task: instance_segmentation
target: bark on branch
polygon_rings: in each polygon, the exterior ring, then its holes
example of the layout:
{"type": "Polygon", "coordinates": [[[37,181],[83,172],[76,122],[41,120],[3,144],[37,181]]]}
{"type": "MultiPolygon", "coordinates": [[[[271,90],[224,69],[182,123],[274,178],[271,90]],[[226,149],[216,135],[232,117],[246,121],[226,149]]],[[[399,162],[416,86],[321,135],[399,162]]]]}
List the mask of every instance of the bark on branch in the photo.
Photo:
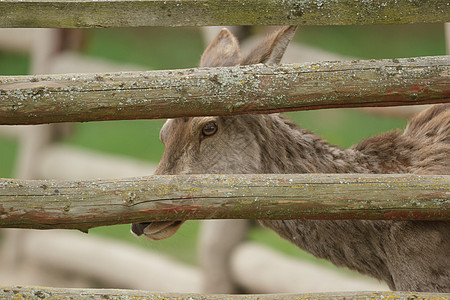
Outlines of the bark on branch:
{"type": "Polygon", "coordinates": [[[29,76],[0,76],[0,124],[39,124],[43,123],[158,118],[272,112],[344,107],[383,106],[424,104],[450,101],[450,56],[402,59],[338,62],[328,62],[274,66],[257,65],[225,68],[199,68],[193,69],[103,74],[80,74],[29,76]]]}
{"type": "Polygon", "coordinates": [[[26,180],[0,179],[0,227],[33,228],[39,229],[52,228],[70,228],[84,230],[98,226],[135,222],[198,219],[290,219],[297,218],[320,219],[379,219],[450,220],[450,212],[449,205],[450,175],[384,175],[350,174],[317,174],[247,175],[201,175],[155,176],[115,180],[79,181],[26,180]]]}
{"type": "Polygon", "coordinates": [[[197,26],[220,25],[287,25],[291,24],[308,25],[388,24],[397,23],[442,23],[450,21],[448,0],[413,1],[403,0],[386,0],[382,2],[373,0],[360,1],[348,0],[332,1],[296,0],[292,1],[222,0],[193,1],[189,0],[166,1],[144,0],[122,0],[108,1],[86,0],[69,1],[65,0],[1,0],[0,5],[0,27],[59,27],[63,28],[84,27],[124,27],[147,26],[197,26]]]}

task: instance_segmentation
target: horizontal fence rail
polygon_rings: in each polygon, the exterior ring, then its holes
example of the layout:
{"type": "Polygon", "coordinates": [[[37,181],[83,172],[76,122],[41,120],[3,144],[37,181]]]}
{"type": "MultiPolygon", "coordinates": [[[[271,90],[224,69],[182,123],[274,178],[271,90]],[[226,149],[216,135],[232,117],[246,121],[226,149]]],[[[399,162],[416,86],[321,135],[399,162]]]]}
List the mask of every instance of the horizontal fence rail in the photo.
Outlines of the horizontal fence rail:
{"type": "Polygon", "coordinates": [[[225,299],[238,300],[250,300],[254,299],[263,300],[275,299],[296,300],[310,299],[323,300],[360,299],[394,299],[414,299],[418,300],[425,299],[443,300],[448,298],[450,294],[446,293],[406,292],[392,292],[388,291],[378,292],[346,292],[324,293],[292,294],[282,294],[278,295],[274,294],[242,295],[221,294],[217,295],[210,294],[206,295],[202,294],[180,293],[163,293],[134,290],[104,289],[57,288],[32,287],[12,286],[0,286],[0,298],[5,299],[71,299],[94,300],[100,299],[119,300],[144,299],[151,300],[161,300],[159,299],[174,300],[186,299],[195,300],[221,300],[225,299]]]}
{"type": "Polygon", "coordinates": [[[347,219],[450,220],[450,175],[378,175],[356,174],[276,174],[254,175],[166,175],[115,180],[77,181],[27,180],[0,179],[0,227],[33,228],[39,229],[52,228],[71,228],[85,231],[91,227],[134,222],[197,219],[292,219],[296,218],[319,219],[347,219]]]}
{"type": "Polygon", "coordinates": [[[249,0],[175,0],[99,0],[1,0],[0,5],[0,27],[59,27],[63,28],[84,27],[123,27],[146,26],[197,26],[220,25],[327,25],[412,23],[441,23],[450,21],[450,3],[446,0],[413,1],[407,0],[386,0],[382,1],[372,0],[359,1],[351,0],[329,1],[303,0],[273,0],[269,1],[249,0]]]}
{"type": "Polygon", "coordinates": [[[80,74],[25,76],[0,76],[0,125],[11,124],[34,124],[62,122],[137,119],[254,113],[345,107],[382,106],[426,104],[450,101],[450,56],[395,59],[311,63],[276,66],[257,65],[222,68],[202,68],[175,70],[102,74],[80,74]]]}
{"type": "Polygon", "coordinates": [[[450,298],[450,293],[401,292],[346,292],[324,293],[292,294],[283,294],[237,295],[228,295],[224,294],[218,295],[213,295],[175,293],[158,293],[135,290],[99,289],[61,288],[27,287],[25,286],[0,286],[0,298],[5,299],[71,299],[94,300],[100,299],[121,300],[141,299],[154,300],[166,299],[171,300],[187,299],[194,300],[221,300],[225,299],[238,300],[267,300],[271,299],[300,300],[306,299],[325,300],[360,299],[374,300],[383,299],[412,299],[419,300],[424,299],[442,300],[450,298]]]}
{"type": "Polygon", "coordinates": [[[219,25],[287,25],[291,24],[310,25],[384,24],[397,23],[441,23],[450,21],[450,3],[446,0],[413,1],[407,0],[358,0],[323,1],[311,0],[273,0],[267,1],[249,0],[142,0],[3,0],[0,3],[0,27],[59,27],[63,28],[84,27],[123,27],[146,26],[196,26],[219,25]]]}

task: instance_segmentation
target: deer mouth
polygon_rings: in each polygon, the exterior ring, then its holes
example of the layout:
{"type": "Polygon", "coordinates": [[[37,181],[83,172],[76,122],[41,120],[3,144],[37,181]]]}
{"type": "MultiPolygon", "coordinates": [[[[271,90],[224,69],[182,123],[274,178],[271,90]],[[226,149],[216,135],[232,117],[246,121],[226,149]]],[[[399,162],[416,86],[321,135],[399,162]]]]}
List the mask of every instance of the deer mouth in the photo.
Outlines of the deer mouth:
{"type": "Polygon", "coordinates": [[[152,240],[159,240],[166,239],[170,237],[176,233],[184,221],[165,221],[163,222],[151,222],[133,223],[131,228],[131,232],[138,237],[143,235],[148,238],[152,240]]]}

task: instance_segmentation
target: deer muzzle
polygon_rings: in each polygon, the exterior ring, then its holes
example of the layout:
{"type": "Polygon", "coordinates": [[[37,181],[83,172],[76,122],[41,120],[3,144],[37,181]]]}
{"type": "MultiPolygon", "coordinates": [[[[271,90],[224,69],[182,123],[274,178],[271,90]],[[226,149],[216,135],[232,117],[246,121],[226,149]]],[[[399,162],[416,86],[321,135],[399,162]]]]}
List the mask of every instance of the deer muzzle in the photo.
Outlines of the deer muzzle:
{"type": "Polygon", "coordinates": [[[143,235],[148,238],[154,240],[160,240],[168,238],[175,234],[178,230],[181,225],[182,225],[183,221],[166,221],[162,222],[151,222],[133,223],[131,228],[131,232],[138,237],[143,235]]]}

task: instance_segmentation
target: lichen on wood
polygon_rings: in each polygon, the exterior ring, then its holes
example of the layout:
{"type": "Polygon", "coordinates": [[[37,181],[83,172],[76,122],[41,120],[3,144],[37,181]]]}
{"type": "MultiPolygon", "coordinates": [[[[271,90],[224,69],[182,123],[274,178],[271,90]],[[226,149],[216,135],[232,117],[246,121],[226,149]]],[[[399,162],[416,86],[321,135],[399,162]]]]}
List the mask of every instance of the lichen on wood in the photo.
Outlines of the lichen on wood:
{"type": "Polygon", "coordinates": [[[450,3],[445,0],[413,1],[407,0],[367,0],[363,1],[347,0],[332,1],[316,0],[273,0],[269,1],[249,0],[179,0],[175,1],[163,0],[117,0],[113,1],[81,0],[74,1],[60,0],[1,0],[0,5],[0,27],[59,27],[63,28],[86,27],[125,27],[148,26],[199,26],[222,25],[287,25],[291,24],[308,25],[388,24],[397,23],[442,23],[450,21],[450,3]]]}
{"type": "Polygon", "coordinates": [[[210,294],[174,293],[166,293],[132,290],[106,289],[57,288],[18,286],[0,286],[0,299],[7,299],[21,300],[36,299],[49,300],[70,299],[93,300],[101,299],[118,300],[178,300],[182,299],[197,300],[221,300],[225,299],[238,300],[276,300],[280,299],[289,300],[305,300],[309,299],[324,300],[357,299],[366,299],[370,300],[383,299],[410,299],[421,300],[429,299],[440,300],[448,299],[450,294],[446,293],[410,292],[393,292],[389,291],[373,292],[345,292],[323,293],[291,294],[256,294],[242,295],[220,294],[216,295],[210,294]]]}
{"type": "Polygon", "coordinates": [[[357,174],[267,174],[255,175],[164,175],[112,180],[68,181],[0,179],[0,227],[45,229],[54,228],[71,228],[85,231],[92,227],[136,222],[199,219],[293,219],[297,218],[318,219],[376,219],[415,220],[450,220],[450,175],[379,175],[357,174]]]}
{"type": "Polygon", "coordinates": [[[385,106],[450,102],[450,56],[391,59],[363,61],[326,62],[275,66],[257,65],[221,68],[201,68],[177,70],[138,72],[25,76],[0,76],[0,125],[36,124],[60,122],[81,122],[88,121],[159,118],[272,112],[342,107],[385,106]]]}

